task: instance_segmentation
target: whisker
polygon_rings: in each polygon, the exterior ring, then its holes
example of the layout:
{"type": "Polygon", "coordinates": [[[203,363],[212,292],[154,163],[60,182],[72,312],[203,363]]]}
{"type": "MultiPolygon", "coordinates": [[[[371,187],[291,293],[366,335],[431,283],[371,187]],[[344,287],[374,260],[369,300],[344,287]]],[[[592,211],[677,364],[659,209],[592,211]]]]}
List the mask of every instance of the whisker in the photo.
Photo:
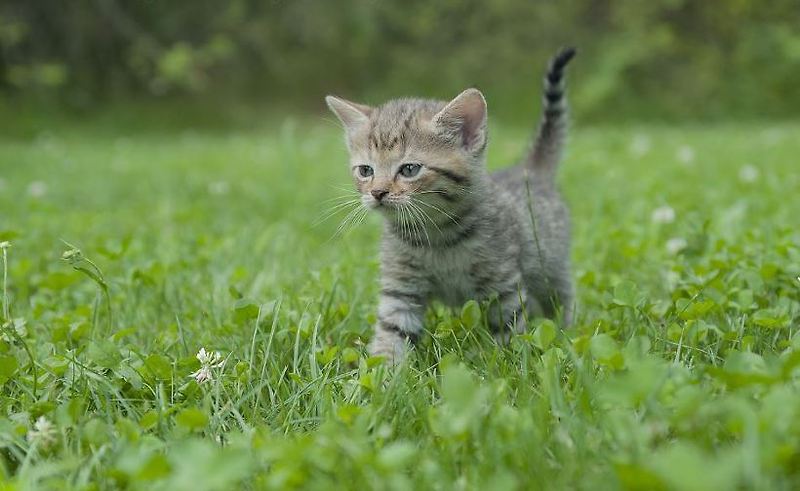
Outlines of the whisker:
{"type": "Polygon", "coordinates": [[[347,234],[354,230],[357,226],[361,224],[367,215],[369,211],[367,208],[360,208],[358,213],[356,213],[354,217],[349,223],[346,229],[344,230],[343,235],[347,234]]]}
{"type": "Polygon", "coordinates": [[[344,202],[333,205],[323,212],[324,213],[328,211],[336,210],[342,207],[353,204],[357,204],[360,203],[360,199],[351,199],[344,202]]]}
{"type": "Polygon", "coordinates": [[[357,205],[352,203],[353,208],[349,210],[345,208],[342,208],[328,213],[318,218],[312,223],[312,227],[317,227],[321,225],[337,215],[343,212],[347,212],[348,213],[355,209],[357,205]]]}
{"type": "Polygon", "coordinates": [[[418,206],[414,201],[410,201],[410,204],[416,208],[420,213],[423,217],[425,219],[426,219],[436,228],[440,235],[442,235],[442,231],[438,225],[426,211],[418,206]]]}
{"type": "Polygon", "coordinates": [[[399,220],[401,228],[400,232],[403,237],[407,238],[411,238],[410,228],[408,223],[406,209],[402,206],[398,206],[399,216],[399,220]]]}
{"type": "Polygon", "coordinates": [[[457,224],[459,219],[461,219],[461,215],[456,215],[433,204],[420,200],[416,202],[421,205],[426,206],[440,213],[448,218],[457,224]]]}
{"type": "Polygon", "coordinates": [[[365,207],[364,207],[362,212],[357,221],[353,226],[352,228],[354,229],[361,225],[365,220],[369,214],[369,210],[365,207]]]}
{"type": "Polygon", "coordinates": [[[441,236],[441,231],[436,223],[419,207],[412,202],[411,204],[413,208],[417,210],[419,215],[422,217],[421,224],[422,229],[424,230],[430,247],[431,243],[429,235],[426,227],[425,226],[425,219],[432,223],[441,236]]]}
{"type": "Polygon", "coordinates": [[[347,202],[336,205],[322,212],[312,225],[313,226],[317,226],[323,223],[329,219],[343,211],[350,206],[358,206],[361,200],[352,200],[347,202]]]}
{"type": "Polygon", "coordinates": [[[408,235],[406,232],[406,224],[404,208],[403,207],[399,207],[398,209],[399,213],[398,222],[399,220],[401,236],[408,237],[408,235]]]}
{"type": "Polygon", "coordinates": [[[332,237],[333,238],[339,237],[346,224],[357,212],[359,208],[355,208],[349,211],[347,215],[342,219],[332,237]]]}
{"type": "Polygon", "coordinates": [[[353,221],[358,215],[362,208],[355,208],[348,213],[337,228],[336,232],[334,233],[333,237],[337,237],[342,236],[347,229],[349,223],[353,221]]]}
{"type": "Polygon", "coordinates": [[[322,203],[326,203],[335,201],[347,198],[353,198],[360,197],[360,193],[355,192],[344,195],[342,195],[326,199],[320,202],[322,203]]]}
{"type": "Polygon", "coordinates": [[[403,210],[406,218],[406,223],[408,231],[409,238],[417,239],[417,232],[415,228],[414,230],[413,223],[411,219],[411,214],[406,205],[400,205],[403,210]]]}
{"type": "Polygon", "coordinates": [[[326,185],[331,188],[343,191],[350,192],[357,192],[350,186],[348,186],[336,184],[330,184],[330,183],[326,185]]]}
{"type": "Polygon", "coordinates": [[[424,233],[429,246],[430,247],[432,246],[429,235],[424,225],[424,221],[420,221],[418,212],[411,202],[409,201],[407,206],[409,211],[414,217],[414,221],[413,225],[418,236],[420,228],[424,233]]]}
{"type": "Polygon", "coordinates": [[[417,204],[418,203],[422,205],[427,206],[444,215],[452,221],[456,226],[459,222],[458,221],[461,217],[457,215],[455,216],[437,206],[430,203],[425,202],[421,200],[417,200],[417,204]]]}

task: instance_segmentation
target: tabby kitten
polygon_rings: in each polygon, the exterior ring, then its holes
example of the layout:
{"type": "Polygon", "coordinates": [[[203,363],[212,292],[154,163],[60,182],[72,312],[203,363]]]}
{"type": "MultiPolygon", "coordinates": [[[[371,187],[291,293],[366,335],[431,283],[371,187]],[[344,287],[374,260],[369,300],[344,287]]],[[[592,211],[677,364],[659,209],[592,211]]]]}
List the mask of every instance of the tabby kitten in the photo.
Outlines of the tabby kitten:
{"type": "Polygon", "coordinates": [[[551,61],[544,80],[544,111],[533,145],[518,165],[490,175],[484,166],[487,141],[487,105],[480,90],[467,89],[450,102],[416,99],[395,99],[375,108],[330,96],[325,101],[345,127],[353,179],[364,206],[379,212],[385,217],[381,251],[381,287],[375,335],[369,346],[370,354],[386,356],[392,363],[400,362],[422,333],[425,309],[433,298],[458,307],[470,299],[489,300],[488,322],[492,330],[500,337],[524,328],[524,315],[555,317],[561,310],[566,326],[572,321],[573,297],[569,260],[570,228],[569,213],[556,188],[554,179],[566,130],[566,102],[564,96],[563,70],[576,51],[570,48],[560,51],[551,61]]]}

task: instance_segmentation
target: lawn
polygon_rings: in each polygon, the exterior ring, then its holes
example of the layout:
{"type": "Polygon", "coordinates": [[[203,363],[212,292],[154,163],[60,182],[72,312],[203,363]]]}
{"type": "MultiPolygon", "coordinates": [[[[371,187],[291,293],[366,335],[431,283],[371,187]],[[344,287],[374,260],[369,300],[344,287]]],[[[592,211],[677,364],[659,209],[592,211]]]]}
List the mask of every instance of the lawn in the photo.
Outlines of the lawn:
{"type": "MultiPolygon", "coordinates": [[[[1,489],[601,489],[797,489],[800,484],[800,178],[797,124],[720,124],[709,126],[574,127],[559,179],[574,215],[574,273],[580,301],[576,325],[564,332],[549,321],[533,320],[529,332],[500,348],[483,329],[479,306],[471,302],[456,312],[436,305],[427,315],[427,336],[408,364],[393,371],[365,355],[377,301],[379,221],[373,216],[356,228],[337,230],[343,214],[321,220],[350,188],[341,131],[328,117],[274,118],[264,126],[199,126],[193,130],[116,125],[104,120],[63,122],[33,132],[22,131],[0,138],[0,240],[11,244],[3,250],[3,329],[0,341],[0,479],[9,483],[1,489]]],[[[492,123],[489,167],[502,168],[523,151],[529,129],[492,123]]]]}

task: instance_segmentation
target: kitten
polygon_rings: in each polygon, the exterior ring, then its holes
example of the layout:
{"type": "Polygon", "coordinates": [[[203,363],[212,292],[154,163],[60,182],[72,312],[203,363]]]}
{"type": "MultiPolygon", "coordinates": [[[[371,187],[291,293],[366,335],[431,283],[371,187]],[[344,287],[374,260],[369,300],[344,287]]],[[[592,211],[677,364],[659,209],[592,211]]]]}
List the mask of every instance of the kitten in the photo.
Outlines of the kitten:
{"type": "Polygon", "coordinates": [[[330,96],[325,100],[345,128],[352,175],[363,205],[382,214],[385,219],[381,250],[381,285],[377,326],[368,350],[373,355],[384,355],[392,363],[400,362],[422,333],[425,309],[433,298],[452,306],[460,306],[469,299],[489,300],[488,326],[501,338],[524,328],[524,315],[555,317],[562,310],[564,323],[570,325],[574,299],[569,264],[570,215],[556,188],[555,175],[566,130],[566,102],[564,96],[563,70],[576,52],[571,48],[560,51],[551,61],[544,80],[543,115],[533,145],[518,165],[489,175],[484,164],[487,139],[487,105],[480,90],[467,89],[450,102],[416,99],[395,99],[375,108],[330,96]]]}

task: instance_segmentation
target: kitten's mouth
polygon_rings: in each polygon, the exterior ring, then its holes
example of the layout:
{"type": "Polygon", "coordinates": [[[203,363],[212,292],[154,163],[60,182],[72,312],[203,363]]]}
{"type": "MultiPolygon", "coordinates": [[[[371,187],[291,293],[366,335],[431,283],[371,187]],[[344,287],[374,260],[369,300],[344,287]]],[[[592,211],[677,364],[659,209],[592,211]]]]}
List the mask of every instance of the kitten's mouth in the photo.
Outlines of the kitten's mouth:
{"type": "Polygon", "coordinates": [[[404,205],[403,199],[391,198],[387,196],[380,200],[372,198],[362,200],[363,205],[369,209],[381,212],[395,212],[404,205]]]}
{"type": "Polygon", "coordinates": [[[395,205],[393,203],[383,202],[376,202],[373,207],[373,209],[384,211],[393,210],[395,209],[395,205]]]}
{"type": "Polygon", "coordinates": [[[382,200],[383,201],[376,201],[378,200],[372,202],[371,208],[379,210],[393,210],[397,208],[398,204],[394,202],[382,200]]]}

